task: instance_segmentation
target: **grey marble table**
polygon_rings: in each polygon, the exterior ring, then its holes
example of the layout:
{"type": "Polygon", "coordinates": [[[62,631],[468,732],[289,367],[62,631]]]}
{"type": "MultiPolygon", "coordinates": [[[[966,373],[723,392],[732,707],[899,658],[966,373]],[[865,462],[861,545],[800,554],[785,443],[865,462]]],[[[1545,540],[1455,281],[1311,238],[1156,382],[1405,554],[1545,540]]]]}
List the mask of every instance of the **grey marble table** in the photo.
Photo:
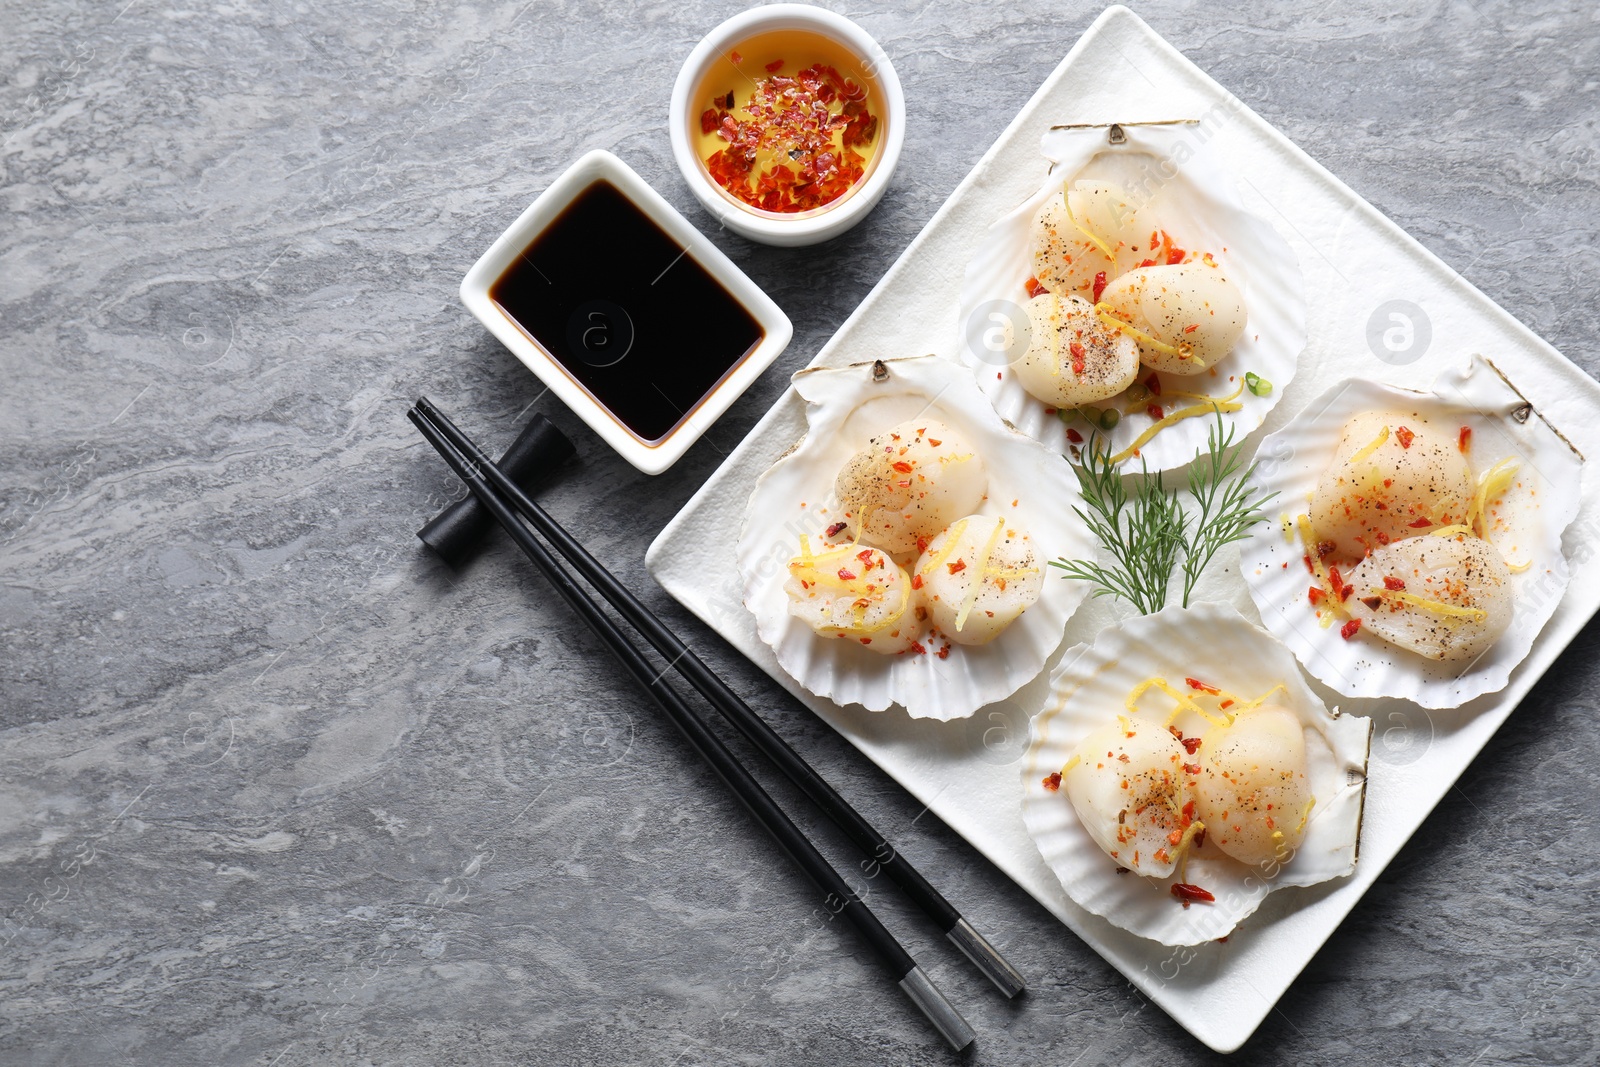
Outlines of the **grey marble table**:
{"type": "MultiPolygon", "coordinates": [[[[458,575],[421,553],[411,531],[454,487],[402,416],[408,399],[427,392],[488,442],[506,442],[531,407],[572,432],[583,456],[546,494],[547,505],[661,610],[1028,972],[1032,995],[1004,1005],[917,914],[890,893],[874,901],[979,1030],[978,1064],[1192,1064],[1215,1058],[867,762],[667,601],[643,571],[644,547],[871,287],[1093,18],[1093,6],[1033,1],[849,7],[892,53],[911,107],[911,129],[894,187],[869,221],[832,245],[801,254],[716,238],[793,316],[796,340],[782,359],[671,473],[648,480],[614,457],[468,316],[454,294],[463,270],[514,215],[582,150],[613,148],[707,230],[670,159],[664,105],[682,56],[737,4],[349,3],[2,0],[0,21],[0,915],[0,1061],[9,1064],[936,1064],[954,1062],[848,933],[815,918],[811,891],[504,543],[458,575]]],[[[1600,27],[1593,4],[1416,4],[1141,4],[1153,27],[1518,317],[1592,372],[1600,371],[1600,186],[1596,182],[1600,27]]],[[[1600,1060],[1595,811],[1600,808],[1600,626],[1587,628],[1247,1044],[1237,1062],[1592,1064],[1600,1060]]],[[[829,852],[849,855],[837,834],[802,815],[829,852]]]]}

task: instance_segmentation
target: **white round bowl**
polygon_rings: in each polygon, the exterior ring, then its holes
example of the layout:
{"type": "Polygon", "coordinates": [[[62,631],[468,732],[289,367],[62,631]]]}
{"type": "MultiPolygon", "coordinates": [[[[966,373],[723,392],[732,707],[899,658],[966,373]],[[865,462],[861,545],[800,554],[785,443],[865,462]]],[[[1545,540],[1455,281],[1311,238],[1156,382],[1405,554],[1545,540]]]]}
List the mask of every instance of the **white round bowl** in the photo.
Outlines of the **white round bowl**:
{"type": "Polygon", "coordinates": [[[819,243],[840,235],[860,221],[881,200],[895,170],[904,140],[905,104],[900,83],[887,54],[872,36],[850,19],[827,10],[803,4],[785,3],[755,7],[723,22],[697,44],[682,67],[675,84],[670,105],[669,130],[675,158],[693,194],[727,228],[750,239],[771,245],[798,246],[819,243]],[[887,108],[880,125],[878,153],[863,181],[843,197],[826,206],[790,217],[748,208],[717,186],[695,151],[691,139],[691,123],[698,120],[699,111],[690,105],[690,97],[716,57],[755,35],[787,30],[808,32],[832,39],[857,57],[863,77],[876,83],[887,108]]]}

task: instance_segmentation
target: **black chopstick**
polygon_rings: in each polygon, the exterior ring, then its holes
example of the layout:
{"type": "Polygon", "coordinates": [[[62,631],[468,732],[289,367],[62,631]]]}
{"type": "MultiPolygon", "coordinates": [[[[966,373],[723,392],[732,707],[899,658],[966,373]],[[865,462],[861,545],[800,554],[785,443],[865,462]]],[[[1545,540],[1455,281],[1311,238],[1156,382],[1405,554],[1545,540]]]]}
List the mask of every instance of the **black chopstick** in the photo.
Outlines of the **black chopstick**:
{"type": "Polygon", "coordinates": [[[955,1049],[962,1050],[972,1043],[975,1033],[901,945],[738,760],[681,699],[615,624],[573,579],[542,543],[523,525],[497,491],[484,480],[480,468],[449,441],[427,415],[413,407],[408,416],[560,594],[598,636],[785,851],[825,893],[825,904],[832,913],[844,915],[875,951],[887,972],[955,1049]]]}
{"type": "Polygon", "coordinates": [[[740,731],[818,805],[872,861],[876,862],[1007,997],[1015,997],[1026,988],[1021,974],[881,835],[769,725],[600,562],[497,467],[489,457],[425,397],[415,405],[461,453],[471,458],[485,477],[522,517],[526,518],[584,578],[740,731]]]}

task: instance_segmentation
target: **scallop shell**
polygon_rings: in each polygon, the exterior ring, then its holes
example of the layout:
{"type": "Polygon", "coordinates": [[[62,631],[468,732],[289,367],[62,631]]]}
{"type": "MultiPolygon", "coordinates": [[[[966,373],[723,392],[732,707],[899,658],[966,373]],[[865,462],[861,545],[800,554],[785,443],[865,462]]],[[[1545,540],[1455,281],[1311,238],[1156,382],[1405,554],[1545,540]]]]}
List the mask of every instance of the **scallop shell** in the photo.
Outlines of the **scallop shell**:
{"type": "MultiPolygon", "coordinates": [[[[1245,210],[1228,173],[1208,145],[1210,130],[1202,123],[1125,127],[1126,144],[1109,145],[1105,128],[1053,129],[1045,134],[1040,148],[1052,165],[1037,194],[991,227],[966,270],[961,299],[961,355],[1004,420],[1055,450],[1067,451],[1067,428],[1048,405],[1029,394],[1005,367],[1026,352],[1025,283],[1031,273],[1029,243],[1031,221],[1049,196],[1060,194],[1064,180],[1099,179],[1120,182],[1134,194],[1145,188],[1172,234],[1195,249],[1211,251],[1243,291],[1248,319],[1243,337],[1210,375],[1162,378],[1165,387],[1223,396],[1233,392],[1246,372],[1254,372],[1274,386],[1264,398],[1246,390],[1238,397],[1242,410],[1222,415],[1240,439],[1261,425],[1293,378],[1307,337],[1304,287],[1295,253],[1269,223],[1245,210]],[[993,347],[996,329],[1007,331],[1012,343],[993,347]]],[[[1184,466],[1205,446],[1212,418],[1198,417],[1169,426],[1140,450],[1152,472],[1184,466]]],[[[1113,452],[1127,448],[1154,420],[1142,412],[1124,416],[1109,436],[1113,452]]],[[[1086,436],[1090,428],[1081,418],[1072,424],[1086,436]]]]}
{"type": "Polygon", "coordinates": [[[1478,696],[1502,689],[1554,611],[1568,584],[1568,565],[1562,550],[1562,534],[1578,513],[1582,457],[1536,411],[1491,362],[1476,354],[1459,370],[1441,373],[1428,393],[1353,379],[1332,386],[1283,428],[1262,439],[1255,482],[1280,496],[1268,506],[1269,514],[1298,515],[1337,446],[1345,423],[1360,411],[1379,409],[1415,410],[1437,424],[1471,426],[1470,460],[1475,476],[1502,458],[1517,456],[1524,462],[1517,483],[1500,498],[1514,525],[1491,538],[1511,563],[1531,562],[1527,571],[1513,575],[1517,604],[1509,630],[1479,658],[1466,664],[1439,663],[1397,647],[1363,630],[1344,641],[1337,625],[1322,629],[1306,596],[1310,584],[1299,539],[1285,537],[1280,520],[1261,523],[1241,546],[1240,568],[1265,626],[1290,647],[1309,673],[1342,695],[1360,698],[1404,698],[1431,709],[1454,708],[1478,696]]]}
{"type": "Polygon", "coordinates": [[[838,470],[872,435],[923,412],[963,434],[983,458],[989,474],[989,493],[978,513],[1012,515],[1033,540],[1041,559],[1094,557],[1094,537],[1073,508],[1081,502],[1076,479],[1065,459],[1004,425],[964,368],[946,360],[931,356],[798,371],[792,383],[807,403],[808,432],[801,442],[762,475],[752,493],[736,552],[745,605],[755,616],[760,638],[774,649],[779,664],[807,690],[843,705],[855,703],[875,712],[900,703],[913,718],[955,719],[1008,696],[1038,675],[1061,641],[1065,624],[1087,593],[1087,584],[1048,576],[1040,600],[987,646],[953,646],[944,660],[931,653],[884,657],[842,640],[821,638],[788,611],[784,585],[787,561],[797,553],[801,533],[815,538],[842,515],[832,489],[838,470]]]}
{"type": "Polygon", "coordinates": [[[1030,725],[1030,746],[1022,763],[1023,819],[1039,851],[1076,904],[1121,928],[1166,945],[1194,945],[1225,936],[1256,910],[1269,892],[1291,886],[1308,886],[1351,874],[1357,861],[1372,720],[1330,711],[1306,684],[1289,649],[1226,605],[1201,604],[1133,618],[1101,631],[1092,643],[1068,651],[1051,676],[1051,694],[1030,725]],[[1128,692],[1151,675],[1176,680],[1195,674],[1234,693],[1257,695],[1281,684],[1287,688],[1282,700],[1303,722],[1314,803],[1299,852],[1270,877],[1206,844],[1189,858],[1186,879],[1214,893],[1217,901],[1184,908],[1170,894],[1171,881],[1117,873],[1117,864],[1092,840],[1064,791],[1047,790],[1042,781],[1072,758],[1081,740],[1123,709],[1128,692]]]}

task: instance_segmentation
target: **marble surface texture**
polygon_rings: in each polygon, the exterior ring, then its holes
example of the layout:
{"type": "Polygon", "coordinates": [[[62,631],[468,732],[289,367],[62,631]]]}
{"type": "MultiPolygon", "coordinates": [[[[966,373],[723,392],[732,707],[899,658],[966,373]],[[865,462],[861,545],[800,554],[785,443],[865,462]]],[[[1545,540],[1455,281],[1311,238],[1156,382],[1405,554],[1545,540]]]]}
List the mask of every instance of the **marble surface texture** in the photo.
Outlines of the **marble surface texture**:
{"type": "MultiPolygon", "coordinates": [[[[487,443],[504,444],[532,408],[575,436],[582,457],[543,495],[549,507],[669,619],[1028,973],[1031,995],[1005,1005],[917,913],[891,892],[873,902],[979,1030],[974,1064],[1195,1064],[1214,1058],[864,759],[686,617],[645,576],[644,548],[883,273],[1099,10],[1078,2],[854,4],[844,9],[883,41],[904,83],[912,122],[894,187],[867,222],[830,246],[794,252],[714,239],[787,309],[797,328],[791,349],[669,474],[646,479],[610,453],[463,310],[455,289],[468,264],[572,158],[595,146],[615,150],[708,232],[672,161],[663,119],[670,86],[692,43],[738,4],[492,3],[0,0],[0,915],[0,1061],[9,1064],[938,1064],[955,1062],[848,933],[817,919],[811,890],[505,543],[457,574],[421,552],[412,531],[455,488],[403,415],[409,399],[428,393],[487,443]]],[[[1153,27],[1474,283],[1592,373],[1598,373],[1600,24],[1592,3],[1278,4],[1140,3],[1153,27]]],[[[1591,1064],[1600,1061],[1600,935],[1593,841],[1600,802],[1600,625],[1588,627],[1237,1056],[1237,1063],[1591,1064]]],[[[797,802],[790,805],[831,855],[849,863],[844,841],[797,802]]]]}

